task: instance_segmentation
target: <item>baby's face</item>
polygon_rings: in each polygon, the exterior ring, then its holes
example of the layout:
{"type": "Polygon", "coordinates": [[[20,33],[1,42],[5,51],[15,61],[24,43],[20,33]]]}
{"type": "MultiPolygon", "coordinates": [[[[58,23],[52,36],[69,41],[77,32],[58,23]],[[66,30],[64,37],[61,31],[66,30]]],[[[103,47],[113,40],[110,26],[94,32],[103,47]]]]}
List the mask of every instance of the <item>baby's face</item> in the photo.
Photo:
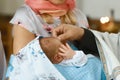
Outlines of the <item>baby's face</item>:
{"type": "Polygon", "coordinates": [[[59,39],[52,37],[45,37],[46,38],[42,38],[40,41],[40,45],[42,49],[50,60],[51,60],[52,63],[58,63],[62,61],[63,59],[63,57],[58,54],[59,50],[59,48],[62,44],[62,43],[59,39]],[[55,56],[57,56],[56,58],[55,60],[55,56]],[[58,59],[59,57],[59,61],[58,59]]]}

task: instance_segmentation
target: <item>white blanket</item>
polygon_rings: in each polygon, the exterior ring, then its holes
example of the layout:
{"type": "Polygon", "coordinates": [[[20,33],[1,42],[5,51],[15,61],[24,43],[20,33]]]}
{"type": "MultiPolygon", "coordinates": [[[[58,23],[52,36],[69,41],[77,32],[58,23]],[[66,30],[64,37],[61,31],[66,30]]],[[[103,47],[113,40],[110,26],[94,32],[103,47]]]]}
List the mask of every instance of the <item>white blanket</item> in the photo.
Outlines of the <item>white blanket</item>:
{"type": "Polygon", "coordinates": [[[21,49],[17,55],[11,55],[11,56],[7,72],[6,77],[7,78],[10,80],[66,80],[60,73],[53,65],[48,59],[44,53],[43,52],[40,46],[39,45],[39,41],[36,39],[34,40],[28,44],[28,45],[21,49]]]}

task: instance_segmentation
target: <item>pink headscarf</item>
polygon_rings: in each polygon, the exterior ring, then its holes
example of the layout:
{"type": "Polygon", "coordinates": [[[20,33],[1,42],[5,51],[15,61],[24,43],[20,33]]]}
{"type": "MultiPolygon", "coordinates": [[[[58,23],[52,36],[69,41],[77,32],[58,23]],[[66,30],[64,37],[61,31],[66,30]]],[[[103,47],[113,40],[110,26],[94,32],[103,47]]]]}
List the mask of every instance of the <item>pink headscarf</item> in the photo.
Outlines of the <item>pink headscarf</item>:
{"type": "MultiPolygon", "coordinates": [[[[53,4],[49,1],[45,0],[25,0],[25,3],[28,5],[37,13],[43,10],[45,10],[48,14],[48,11],[55,11],[55,13],[58,9],[60,12],[60,10],[64,12],[64,11],[68,12],[66,11],[71,10],[74,8],[75,8],[75,0],[66,0],[64,4],[57,5],[53,4]]],[[[58,13],[58,12],[57,11],[57,13],[58,13]]],[[[62,13],[62,15],[63,15],[63,14],[62,13]]]]}

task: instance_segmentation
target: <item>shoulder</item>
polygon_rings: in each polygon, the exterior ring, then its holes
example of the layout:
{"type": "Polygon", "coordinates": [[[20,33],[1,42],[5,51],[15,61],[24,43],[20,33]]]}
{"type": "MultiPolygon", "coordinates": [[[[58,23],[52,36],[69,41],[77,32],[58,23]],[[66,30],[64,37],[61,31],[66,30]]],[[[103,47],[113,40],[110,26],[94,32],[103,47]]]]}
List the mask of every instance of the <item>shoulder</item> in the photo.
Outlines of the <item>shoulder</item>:
{"type": "Polygon", "coordinates": [[[16,10],[15,15],[20,15],[18,16],[22,15],[20,16],[26,16],[24,15],[28,16],[32,13],[32,9],[27,5],[25,4],[21,6],[16,10]]]}
{"type": "Polygon", "coordinates": [[[37,18],[37,16],[35,12],[26,4],[25,4],[21,6],[16,10],[16,11],[11,21],[11,23],[13,23],[17,21],[19,21],[26,24],[23,25],[27,24],[25,23],[31,24],[31,22],[34,22],[37,18]]]}

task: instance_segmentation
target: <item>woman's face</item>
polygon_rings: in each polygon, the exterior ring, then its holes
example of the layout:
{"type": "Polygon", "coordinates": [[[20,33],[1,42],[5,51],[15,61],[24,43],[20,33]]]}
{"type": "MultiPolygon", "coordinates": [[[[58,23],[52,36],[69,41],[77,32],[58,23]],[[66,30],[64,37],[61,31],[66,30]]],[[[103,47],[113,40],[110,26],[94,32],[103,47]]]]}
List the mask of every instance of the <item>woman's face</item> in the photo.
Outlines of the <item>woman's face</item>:
{"type": "Polygon", "coordinates": [[[56,4],[62,4],[67,0],[49,0],[51,3],[56,4]]]}

